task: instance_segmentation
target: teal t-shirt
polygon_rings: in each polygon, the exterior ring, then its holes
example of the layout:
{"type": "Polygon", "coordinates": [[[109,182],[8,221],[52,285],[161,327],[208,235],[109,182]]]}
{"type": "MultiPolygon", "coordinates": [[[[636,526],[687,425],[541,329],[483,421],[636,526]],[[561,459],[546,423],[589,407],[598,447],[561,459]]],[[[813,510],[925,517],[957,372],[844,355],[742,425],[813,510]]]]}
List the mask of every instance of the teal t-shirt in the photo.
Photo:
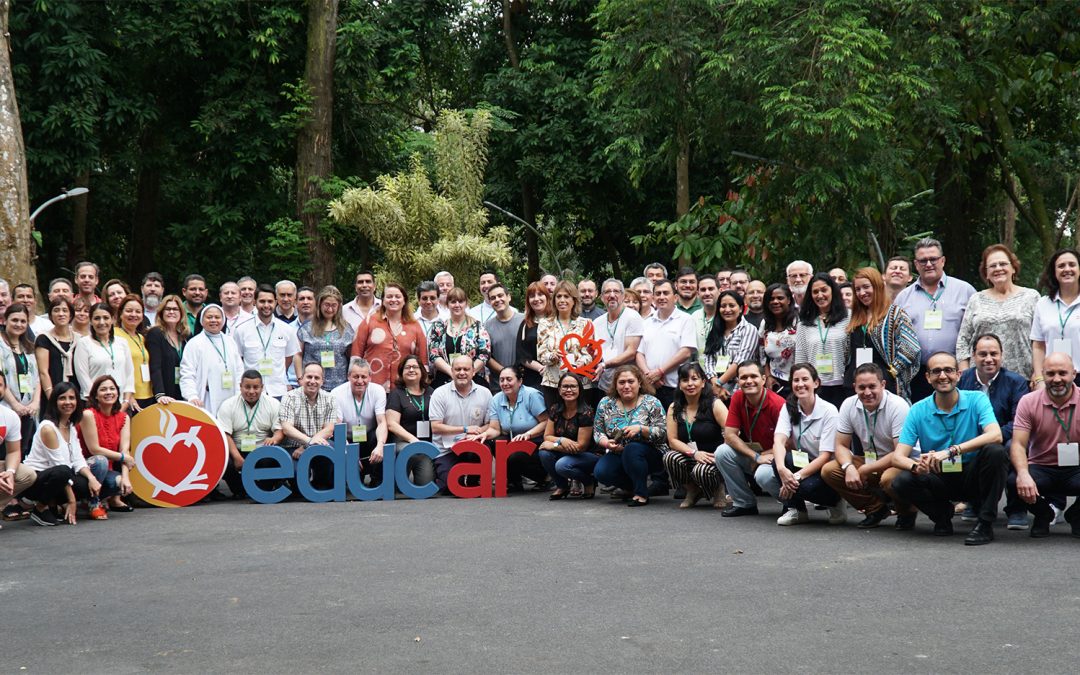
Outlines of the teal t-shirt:
{"type": "MultiPolygon", "coordinates": [[[[988,425],[998,423],[991,403],[987,395],[980,391],[959,391],[960,398],[956,406],[948,414],[937,407],[933,396],[923,399],[912,406],[902,429],[899,442],[914,447],[917,441],[922,452],[939,451],[979,436],[988,425]]],[[[965,462],[972,456],[967,453],[961,456],[965,462]]]]}

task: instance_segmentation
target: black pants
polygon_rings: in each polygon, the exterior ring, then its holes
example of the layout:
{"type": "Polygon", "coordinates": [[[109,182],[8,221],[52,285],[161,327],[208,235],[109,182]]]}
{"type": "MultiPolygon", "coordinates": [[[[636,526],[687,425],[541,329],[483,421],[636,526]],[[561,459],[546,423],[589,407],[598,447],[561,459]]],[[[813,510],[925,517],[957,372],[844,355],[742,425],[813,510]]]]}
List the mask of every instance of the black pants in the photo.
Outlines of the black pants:
{"type": "MultiPolygon", "coordinates": [[[[523,476],[537,483],[545,483],[547,479],[547,474],[541,463],[537,452],[529,453],[518,451],[509,455],[506,463],[507,487],[521,487],[523,476]]],[[[487,443],[493,457],[495,456],[495,440],[487,443]]],[[[536,447],[540,444],[536,441],[528,441],[536,447]]],[[[505,441],[510,440],[505,436],[499,439],[505,441]]]]}
{"type": "MultiPolygon", "coordinates": [[[[806,501],[825,506],[835,506],[840,503],[840,497],[824,480],[820,472],[807,476],[800,481],[798,490],[787,500],[782,503],[785,509],[792,508],[806,512],[806,501]]],[[[798,470],[795,466],[793,452],[787,452],[785,456],[785,467],[793,473],[798,470]]],[[[772,467],[774,474],[779,481],[779,472],[774,463],[772,467]]]]}
{"type": "MultiPolygon", "coordinates": [[[[1008,474],[1006,486],[1006,503],[1004,510],[1007,516],[1018,514],[1026,514],[1030,509],[1029,505],[1020,498],[1016,488],[1016,471],[1010,462],[1008,469],[1008,474]]],[[[1060,510],[1064,510],[1066,505],[1066,495],[1058,493],[1044,494],[1040,486],[1041,496],[1051,505],[1055,506],[1060,510]]]]}
{"type": "Polygon", "coordinates": [[[925,475],[903,472],[893,482],[892,487],[898,498],[915,506],[936,522],[944,522],[952,519],[953,513],[952,501],[967,501],[977,511],[980,522],[992,523],[996,519],[998,503],[1005,487],[1007,475],[1007,454],[1003,444],[990,444],[975,452],[965,454],[969,459],[963,463],[963,471],[959,473],[941,473],[925,475]]]}
{"type": "Polygon", "coordinates": [[[32,501],[44,503],[53,502],[61,503],[66,502],[65,489],[69,481],[74,479],[75,474],[71,467],[64,465],[59,465],[37,472],[37,477],[33,485],[22,493],[21,497],[32,501]]]}
{"type": "MultiPolygon", "coordinates": [[[[1063,467],[1029,464],[1029,472],[1038,489],[1039,493],[1035,503],[1030,505],[1020,502],[1038,519],[1049,520],[1053,518],[1052,504],[1059,498],[1064,505],[1064,498],[1069,495],[1080,496],[1080,467],[1074,466],[1063,467]]],[[[1074,505],[1065,511],[1065,518],[1071,525],[1080,521],[1080,499],[1074,505]]],[[[1013,472],[1008,479],[1009,490],[1016,494],[1016,476],[1013,472]]]]}

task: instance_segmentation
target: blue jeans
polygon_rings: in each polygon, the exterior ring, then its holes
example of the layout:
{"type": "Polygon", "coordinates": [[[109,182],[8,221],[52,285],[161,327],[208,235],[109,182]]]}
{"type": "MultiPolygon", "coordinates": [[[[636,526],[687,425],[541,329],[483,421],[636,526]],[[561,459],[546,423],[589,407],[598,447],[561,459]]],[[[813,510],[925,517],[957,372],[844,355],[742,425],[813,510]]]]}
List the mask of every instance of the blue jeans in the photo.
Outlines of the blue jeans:
{"type": "Polygon", "coordinates": [[[621,453],[609,453],[600,458],[595,467],[594,472],[597,480],[601,483],[632,491],[635,496],[649,498],[648,479],[650,474],[665,470],[660,452],[654,447],[638,441],[627,443],[621,453]]]}
{"type": "Polygon", "coordinates": [[[601,457],[591,452],[585,452],[573,454],[549,450],[539,450],[539,457],[540,461],[547,473],[554,481],[558,489],[568,490],[570,479],[579,481],[584,485],[594,485],[593,469],[601,457]]]}
{"type": "MultiPolygon", "coordinates": [[[[93,476],[101,483],[100,498],[118,495],[120,491],[120,473],[110,469],[110,459],[100,455],[94,455],[85,460],[93,476]]],[[[76,473],[74,490],[79,498],[89,498],[88,480],[76,473]]]]}

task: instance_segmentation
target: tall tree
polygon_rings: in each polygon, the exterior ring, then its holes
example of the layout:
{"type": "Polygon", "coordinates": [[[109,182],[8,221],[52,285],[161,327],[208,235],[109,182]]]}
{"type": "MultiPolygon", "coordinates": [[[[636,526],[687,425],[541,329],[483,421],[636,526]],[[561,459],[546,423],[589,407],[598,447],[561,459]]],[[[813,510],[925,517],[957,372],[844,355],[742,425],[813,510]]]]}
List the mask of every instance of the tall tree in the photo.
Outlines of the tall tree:
{"type": "Polygon", "coordinates": [[[36,272],[33,262],[32,224],[29,219],[28,187],[24,144],[10,57],[8,22],[10,0],[0,0],[0,161],[0,244],[0,270],[11,277],[8,281],[12,284],[22,282],[36,286],[36,272]]]}

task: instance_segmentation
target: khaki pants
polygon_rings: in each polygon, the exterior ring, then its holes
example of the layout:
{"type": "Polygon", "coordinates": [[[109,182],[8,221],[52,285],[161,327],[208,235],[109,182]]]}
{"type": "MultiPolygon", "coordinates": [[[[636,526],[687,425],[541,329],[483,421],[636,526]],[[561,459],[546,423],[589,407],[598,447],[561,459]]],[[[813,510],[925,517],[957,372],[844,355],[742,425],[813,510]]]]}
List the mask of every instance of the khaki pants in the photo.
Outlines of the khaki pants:
{"type": "Polygon", "coordinates": [[[17,468],[14,477],[14,490],[13,494],[8,494],[4,492],[0,492],[0,509],[4,506],[8,500],[19,495],[34,484],[37,476],[36,472],[23,464],[20,464],[17,468]]]}
{"type": "MultiPolygon", "coordinates": [[[[880,495],[879,490],[889,496],[897,506],[898,512],[906,513],[911,511],[911,507],[899,501],[892,489],[893,480],[903,472],[899,469],[890,467],[880,474],[872,473],[863,480],[864,486],[862,490],[852,490],[846,485],[845,474],[837,460],[831,460],[821,470],[822,479],[838,494],[855,508],[867,514],[877,511],[885,507],[885,503],[880,495]]],[[[861,456],[852,455],[852,460],[855,467],[862,467],[866,460],[861,456]]]]}

